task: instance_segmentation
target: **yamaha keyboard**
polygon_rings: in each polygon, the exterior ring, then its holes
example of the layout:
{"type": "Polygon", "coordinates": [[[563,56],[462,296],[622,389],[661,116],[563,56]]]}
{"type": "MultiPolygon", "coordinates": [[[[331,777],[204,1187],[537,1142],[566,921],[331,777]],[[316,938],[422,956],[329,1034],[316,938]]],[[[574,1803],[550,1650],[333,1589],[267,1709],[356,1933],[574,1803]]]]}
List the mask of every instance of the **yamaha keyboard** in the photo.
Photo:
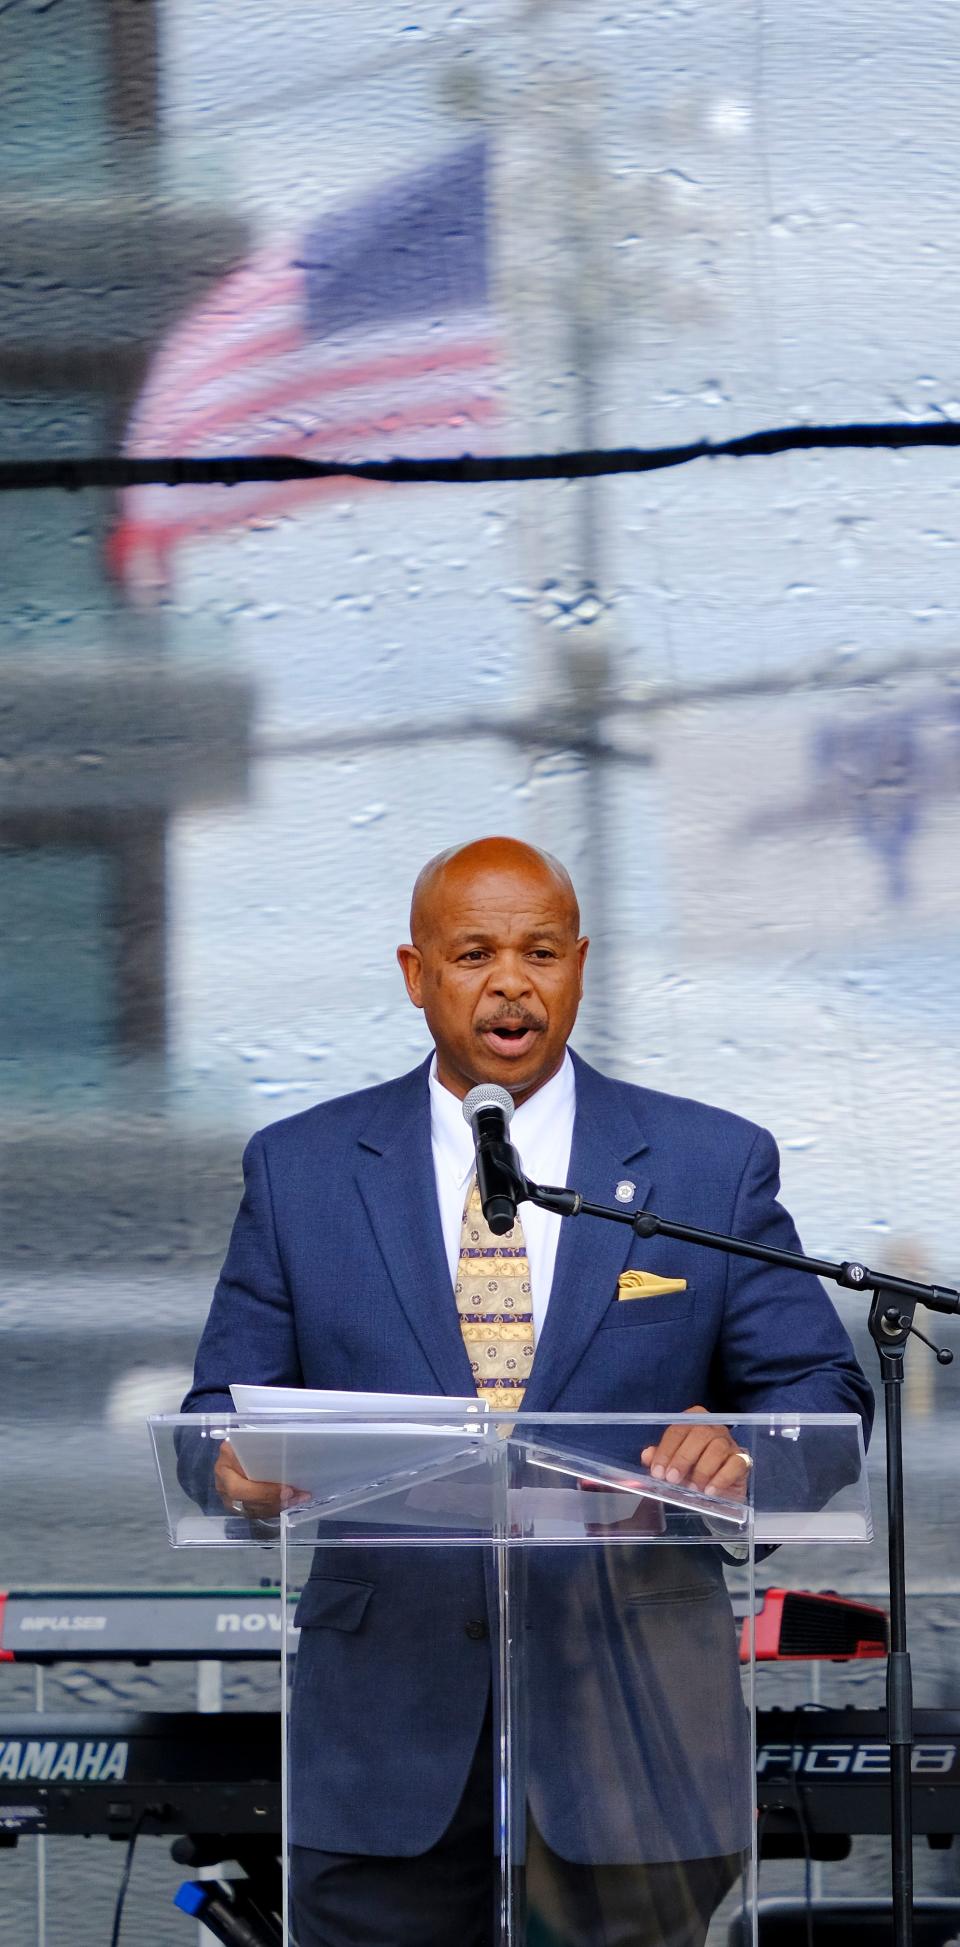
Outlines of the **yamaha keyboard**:
{"type": "Polygon", "coordinates": [[[0,1843],[13,1844],[20,1835],[42,1833],[128,1838],[134,1826],[143,1833],[239,1838],[281,1833],[280,1717],[272,1712],[178,1713],[0,1713],[0,1843]]]}
{"type": "MultiPolygon", "coordinates": [[[[209,1835],[235,1840],[280,1832],[280,1724],[274,1712],[80,1714],[57,1712],[4,1715],[0,1709],[0,1835],[8,1844],[29,1833],[128,1836],[135,1823],[146,1833],[209,1835]]],[[[881,1710],[766,1710],[757,1714],[757,1787],[764,1852],[836,1858],[851,1836],[889,1832],[889,1755],[881,1710]]],[[[960,1831],[960,1710],[916,1710],[913,1768],[914,1830],[939,1844],[960,1831]]]]}

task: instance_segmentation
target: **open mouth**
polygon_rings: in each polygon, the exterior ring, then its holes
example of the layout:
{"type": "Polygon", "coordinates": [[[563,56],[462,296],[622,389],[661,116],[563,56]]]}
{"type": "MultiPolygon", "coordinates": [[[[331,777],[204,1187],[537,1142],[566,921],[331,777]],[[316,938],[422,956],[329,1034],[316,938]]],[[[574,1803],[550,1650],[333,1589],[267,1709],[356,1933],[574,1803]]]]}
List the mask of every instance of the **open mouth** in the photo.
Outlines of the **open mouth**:
{"type": "Polygon", "coordinates": [[[481,1037],[487,1046],[503,1057],[514,1058],[526,1053],[535,1043],[541,1030],[528,1024],[497,1023],[481,1031],[481,1037]]]}

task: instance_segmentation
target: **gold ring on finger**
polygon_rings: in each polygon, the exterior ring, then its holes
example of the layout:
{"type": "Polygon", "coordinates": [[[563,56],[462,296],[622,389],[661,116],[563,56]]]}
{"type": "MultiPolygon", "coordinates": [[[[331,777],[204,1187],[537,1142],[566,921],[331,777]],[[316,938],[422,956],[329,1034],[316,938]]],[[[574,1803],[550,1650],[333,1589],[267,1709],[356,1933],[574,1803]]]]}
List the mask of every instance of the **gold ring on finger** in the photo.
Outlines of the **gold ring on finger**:
{"type": "Polygon", "coordinates": [[[739,1457],[748,1471],[753,1467],[753,1458],[749,1451],[739,1447],[736,1451],[739,1457]]]}

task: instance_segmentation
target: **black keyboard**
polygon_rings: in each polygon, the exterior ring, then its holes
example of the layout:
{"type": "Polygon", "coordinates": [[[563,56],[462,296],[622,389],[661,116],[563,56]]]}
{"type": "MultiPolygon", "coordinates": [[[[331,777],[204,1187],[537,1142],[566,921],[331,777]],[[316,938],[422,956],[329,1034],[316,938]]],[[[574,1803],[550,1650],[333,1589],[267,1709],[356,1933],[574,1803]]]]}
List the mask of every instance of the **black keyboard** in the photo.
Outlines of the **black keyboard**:
{"type": "Polygon", "coordinates": [[[274,1712],[73,1714],[48,1712],[0,1716],[0,1841],[31,1833],[127,1836],[136,1822],[144,1833],[247,1836],[281,1832],[280,1719],[274,1712]]]}
{"type": "MultiPolygon", "coordinates": [[[[280,1831],[280,1735],[278,1715],[272,1712],[75,1714],[60,1712],[0,1715],[0,1835],[39,1832],[126,1835],[139,1817],[146,1833],[253,1835],[280,1831]]],[[[757,1788],[766,1851],[812,1849],[834,1837],[889,1832],[889,1759],[881,1710],[764,1710],[757,1719],[757,1788]]],[[[960,1831],[960,1709],[915,1711],[914,1820],[917,1834],[950,1836],[960,1831]]]]}

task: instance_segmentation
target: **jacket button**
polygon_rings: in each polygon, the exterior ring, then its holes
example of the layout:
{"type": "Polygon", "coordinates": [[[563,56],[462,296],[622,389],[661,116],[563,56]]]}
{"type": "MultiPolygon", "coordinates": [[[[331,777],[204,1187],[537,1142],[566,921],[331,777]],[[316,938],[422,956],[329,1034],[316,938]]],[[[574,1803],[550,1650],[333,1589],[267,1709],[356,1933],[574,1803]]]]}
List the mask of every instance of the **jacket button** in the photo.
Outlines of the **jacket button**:
{"type": "Polygon", "coordinates": [[[478,1619],[474,1619],[467,1622],[465,1626],[465,1634],[470,1640],[479,1641],[486,1639],[488,1635],[488,1627],[486,1621],[478,1619]]]}

